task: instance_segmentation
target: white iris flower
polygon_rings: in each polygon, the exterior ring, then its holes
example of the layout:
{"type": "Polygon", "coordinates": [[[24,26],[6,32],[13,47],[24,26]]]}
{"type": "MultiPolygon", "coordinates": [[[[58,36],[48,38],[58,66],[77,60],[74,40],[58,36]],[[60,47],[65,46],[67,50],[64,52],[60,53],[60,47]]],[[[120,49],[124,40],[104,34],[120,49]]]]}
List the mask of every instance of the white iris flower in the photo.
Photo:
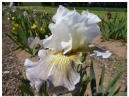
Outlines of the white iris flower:
{"type": "Polygon", "coordinates": [[[38,55],[40,59],[38,62],[33,62],[28,59],[26,59],[24,64],[25,66],[27,79],[29,79],[31,83],[31,85],[35,87],[38,92],[40,88],[44,81],[47,81],[47,88],[49,93],[53,93],[58,94],[63,93],[68,91],[72,91],[75,89],[75,85],[80,81],[80,75],[75,70],[75,66],[77,63],[77,52],[80,50],[86,50],[88,47],[88,45],[92,40],[95,36],[97,36],[100,31],[99,27],[98,27],[97,23],[101,21],[98,16],[95,15],[91,13],[84,11],[80,14],[75,10],[71,11],[62,6],[59,6],[58,10],[57,8],[57,13],[54,15],[52,19],[54,23],[50,23],[49,27],[52,33],[52,35],[46,38],[43,42],[44,47],[49,49],[47,50],[40,50],[38,54],[38,55]]]}

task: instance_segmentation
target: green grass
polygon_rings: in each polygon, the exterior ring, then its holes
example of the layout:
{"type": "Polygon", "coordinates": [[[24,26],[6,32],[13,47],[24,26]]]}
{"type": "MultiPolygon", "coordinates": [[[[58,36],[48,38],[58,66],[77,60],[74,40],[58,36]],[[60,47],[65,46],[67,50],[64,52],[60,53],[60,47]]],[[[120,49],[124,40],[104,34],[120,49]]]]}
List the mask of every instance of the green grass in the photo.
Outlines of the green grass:
{"type": "Polygon", "coordinates": [[[23,2],[23,4],[22,2],[23,6],[41,6],[42,5],[41,2],[23,2]]]}
{"type": "MultiPolygon", "coordinates": [[[[106,8],[104,7],[76,7],[76,8],[81,10],[86,8],[90,10],[103,11],[105,11],[106,8]]],[[[40,2],[22,2],[23,6],[41,6],[43,4],[40,2]]],[[[107,8],[111,11],[116,12],[120,12],[127,11],[127,9],[125,8],[107,8]]],[[[70,7],[73,8],[75,7],[70,7]]]]}
{"type": "MultiPolygon", "coordinates": [[[[67,8],[71,10],[75,8],[80,14],[83,10],[85,10],[91,12],[101,17],[106,17],[106,8],[100,7],[69,7],[67,8]]],[[[19,8],[28,9],[32,9],[36,8],[38,12],[40,12],[47,11],[49,15],[50,14],[52,17],[56,12],[58,7],[54,7],[50,6],[52,7],[48,6],[50,7],[46,6],[19,6],[19,8]]],[[[112,15],[115,15],[117,12],[120,18],[122,17],[125,17],[126,19],[127,15],[127,9],[125,8],[109,8],[109,11],[111,11],[112,15]]]]}

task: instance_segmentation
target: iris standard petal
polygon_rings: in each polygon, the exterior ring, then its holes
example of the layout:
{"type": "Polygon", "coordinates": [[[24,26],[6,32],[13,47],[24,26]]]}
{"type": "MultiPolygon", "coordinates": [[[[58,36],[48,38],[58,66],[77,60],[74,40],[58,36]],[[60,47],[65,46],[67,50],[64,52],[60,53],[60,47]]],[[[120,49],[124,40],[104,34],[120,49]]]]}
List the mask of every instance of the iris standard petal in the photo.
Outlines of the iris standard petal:
{"type": "Polygon", "coordinates": [[[49,27],[52,33],[51,41],[50,39],[45,39],[45,42],[43,43],[45,48],[48,48],[54,50],[60,51],[64,51],[64,54],[66,54],[72,51],[74,51],[78,49],[83,49],[87,48],[87,45],[97,36],[100,31],[99,26],[96,24],[101,21],[99,17],[98,16],[88,12],[84,11],[80,14],[74,10],[71,11],[62,6],[59,6],[59,7],[56,14],[53,17],[53,22],[56,22],[49,25],[49,27]]]}

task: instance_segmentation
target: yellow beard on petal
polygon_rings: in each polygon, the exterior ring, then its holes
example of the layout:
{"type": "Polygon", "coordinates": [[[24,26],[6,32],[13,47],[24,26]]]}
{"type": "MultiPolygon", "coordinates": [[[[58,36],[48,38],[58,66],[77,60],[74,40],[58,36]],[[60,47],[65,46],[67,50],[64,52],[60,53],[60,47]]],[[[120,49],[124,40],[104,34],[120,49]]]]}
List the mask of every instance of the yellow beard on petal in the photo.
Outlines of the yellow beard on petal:
{"type": "Polygon", "coordinates": [[[62,70],[66,70],[70,67],[68,66],[73,64],[71,63],[77,61],[77,55],[68,55],[70,56],[63,55],[63,53],[62,52],[58,52],[58,53],[50,55],[49,57],[52,64],[50,65],[58,65],[58,67],[62,70]]]}

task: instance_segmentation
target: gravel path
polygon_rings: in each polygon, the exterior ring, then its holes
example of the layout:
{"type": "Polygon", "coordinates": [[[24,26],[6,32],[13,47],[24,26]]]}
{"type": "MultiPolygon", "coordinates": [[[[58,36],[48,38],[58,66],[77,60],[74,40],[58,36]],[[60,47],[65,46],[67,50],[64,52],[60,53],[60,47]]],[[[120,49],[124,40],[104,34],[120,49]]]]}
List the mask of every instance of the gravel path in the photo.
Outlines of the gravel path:
{"type": "Polygon", "coordinates": [[[19,63],[13,52],[13,49],[17,47],[16,46],[13,41],[11,41],[8,37],[4,35],[5,31],[7,33],[9,33],[8,22],[7,18],[5,17],[2,18],[3,21],[2,26],[2,31],[3,29],[2,34],[2,95],[5,96],[14,96],[14,95],[16,96],[21,95],[20,90],[18,88],[19,84],[20,86],[20,81],[14,77],[14,75],[18,75],[20,77],[22,74],[21,73],[23,66],[24,65],[20,64],[19,63]]]}

